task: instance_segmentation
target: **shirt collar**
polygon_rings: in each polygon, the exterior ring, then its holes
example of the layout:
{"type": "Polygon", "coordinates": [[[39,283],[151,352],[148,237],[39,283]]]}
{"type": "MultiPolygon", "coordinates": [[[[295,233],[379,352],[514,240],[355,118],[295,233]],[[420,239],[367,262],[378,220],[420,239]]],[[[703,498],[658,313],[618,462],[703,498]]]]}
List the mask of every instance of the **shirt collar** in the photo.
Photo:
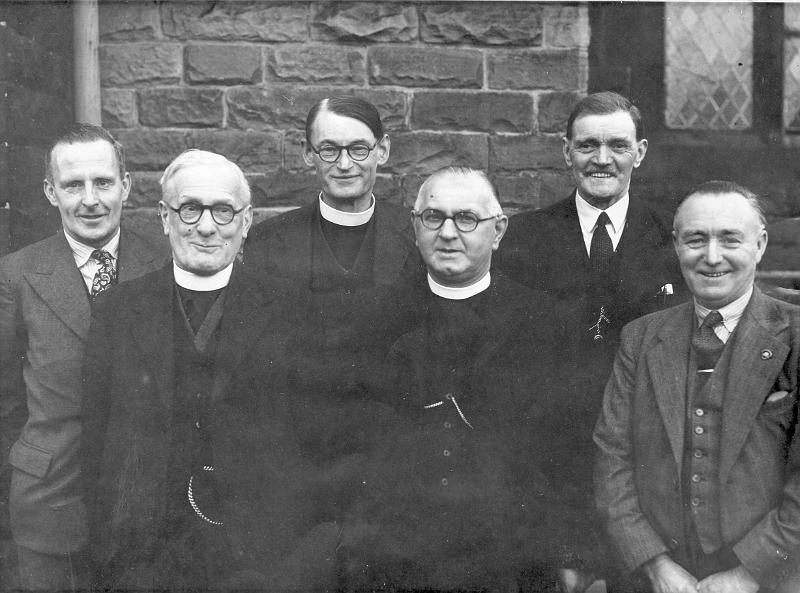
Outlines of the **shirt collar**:
{"type": "Polygon", "coordinates": [[[321,216],[327,221],[340,226],[352,227],[359,226],[366,224],[370,221],[374,213],[375,205],[374,193],[371,197],[370,207],[362,212],[344,212],[334,208],[324,202],[322,198],[322,192],[319,196],[320,212],[321,216]]]}
{"type": "MultiPolygon", "coordinates": [[[[723,324],[729,332],[733,331],[741,318],[744,311],[751,297],[753,290],[752,285],[743,295],[727,305],[717,310],[721,315],[723,320],[723,324]]],[[[698,326],[702,323],[711,310],[698,303],[695,298],[694,304],[695,311],[698,321],[698,326]]]]}
{"type": "MultiPolygon", "coordinates": [[[[95,248],[78,241],[68,234],[65,229],[64,234],[71,249],[76,263],[79,268],[86,264],[95,250],[95,248]]],[[[120,233],[120,228],[117,228],[116,232],[108,242],[99,249],[108,251],[114,261],[118,256],[120,233]]]]}
{"type": "Polygon", "coordinates": [[[177,285],[186,289],[201,292],[207,292],[221,289],[228,285],[233,267],[233,263],[213,275],[207,276],[201,276],[182,269],[173,261],[173,266],[174,278],[177,285]]]}
{"type": "Polygon", "coordinates": [[[476,282],[468,286],[462,287],[450,287],[444,286],[438,283],[428,273],[427,278],[429,287],[433,294],[442,298],[453,300],[464,300],[472,297],[484,291],[489,287],[491,278],[489,271],[485,275],[476,282]]]}
{"type": "MultiPolygon", "coordinates": [[[[575,198],[577,211],[581,227],[586,234],[592,233],[598,217],[602,210],[594,206],[587,201],[576,191],[576,196],[575,198]]],[[[629,194],[627,191],[623,197],[605,210],[610,220],[615,233],[619,233],[624,226],[629,205],[629,194]]]]}

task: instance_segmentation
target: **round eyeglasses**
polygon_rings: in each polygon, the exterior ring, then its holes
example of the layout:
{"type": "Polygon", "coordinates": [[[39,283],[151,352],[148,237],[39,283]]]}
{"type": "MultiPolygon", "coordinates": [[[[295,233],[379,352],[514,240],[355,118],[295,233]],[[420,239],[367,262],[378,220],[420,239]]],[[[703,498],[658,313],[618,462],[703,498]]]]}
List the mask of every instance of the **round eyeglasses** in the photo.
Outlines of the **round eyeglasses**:
{"type": "Polygon", "coordinates": [[[476,214],[470,211],[460,211],[450,216],[439,210],[430,208],[422,211],[423,212],[412,211],[412,216],[419,218],[423,226],[430,230],[439,230],[448,219],[452,220],[456,228],[462,232],[471,232],[475,230],[480,223],[490,220],[499,218],[501,215],[498,214],[484,218],[481,218],[476,214]]]}
{"type": "Polygon", "coordinates": [[[350,158],[354,161],[360,162],[366,160],[371,152],[377,145],[379,141],[376,141],[372,146],[362,143],[356,143],[345,146],[341,146],[333,144],[326,144],[315,150],[313,145],[309,144],[312,151],[316,154],[325,162],[334,163],[339,160],[342,150],[345,150],[350,158]]]}
{"type": "Polygon", "coordinates": [[[198,222],[202,216],[205,210],[209,210],[212,218],[216,224],[225,225],[231,223],[236,215],[241,212],[245,208],[235,209],[231,206],[226,204],[204,205],[194,202],[183,203],[178,209],[168,205],[167,206],[172,210],[177,213],[181,221],[186,224],[194,224],[198,222]]]}

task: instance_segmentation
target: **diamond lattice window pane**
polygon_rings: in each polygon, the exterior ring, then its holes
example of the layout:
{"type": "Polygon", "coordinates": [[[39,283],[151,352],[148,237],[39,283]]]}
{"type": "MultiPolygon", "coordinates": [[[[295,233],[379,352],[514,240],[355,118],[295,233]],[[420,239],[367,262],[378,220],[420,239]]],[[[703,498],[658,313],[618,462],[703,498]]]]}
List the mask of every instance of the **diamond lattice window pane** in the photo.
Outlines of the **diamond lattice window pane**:
{"type": "Polygon", "coordinates": [[[667,3],[665,7],[665,80],[667,97],[665,118],[667,127],[675,129],[744,129],[752,127],[753,10],[750,4],[667,3]]]}

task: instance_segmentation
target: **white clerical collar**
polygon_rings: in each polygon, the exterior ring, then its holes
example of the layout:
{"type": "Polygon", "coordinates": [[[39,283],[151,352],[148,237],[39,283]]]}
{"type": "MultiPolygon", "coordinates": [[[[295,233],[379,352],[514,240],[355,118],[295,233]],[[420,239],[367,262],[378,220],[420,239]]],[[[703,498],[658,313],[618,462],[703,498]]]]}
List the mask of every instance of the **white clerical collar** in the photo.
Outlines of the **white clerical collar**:
{"type": "Polygon", "coordinates": [[[432,278],[430,274],[427,275],[428,284],[430,289],[435,295],[446,299],[455,300],[464,300],[472,297],[486,290],[490,285],[491,278],[489,270],[479,281],[465,287],[449,287],[439,284],[432,278]]]}
{"type": "Polygon", "coordinates": [[[321,192],[319,196],[320,212],[321,216],[327,221],[340,226],[354,227],[363,225],[369,222],[374,214],[375,204],[375,200],[374,195],[371,195],[371,200],[369,208],[364,211],[354,213],[341,211],[332,207],[323,201],[321,192]]]}
{"type": "MultiPolygon", "coordinates": [[[[723,320],[722,323],[730,334],[736,328],[751,297],[753,290],[752,285],[744,294],[732,302],[717,310],[721,315],[723,320]]],[[[701,325],[706,316],[710,313],[711,309],[706,308],[695,300],[694,302],[695,310],[698,321],[698,326],[701,325]]]]}
{"type": "MultiPolygon", "coordinates": [[[[78,268],[82,267],[90,258],[95,249],[73,238],[64,230],[65,236],[73,254],[73,256],[78,268]]],[[[100,249],[108,252],[116,262],[118,254],[120,235],[120,227],[117,230],[110,240],[104,245],[100,249]]]]}
{"type": "Polygon", "coordinates": [[[201,276],[182,269],[173,261],[173,266],[174,278],[177,285],[186,289],[201,292],[205,292],[218,290],[227,286],[230,278],[233,267],[233,263],[213,275],[207,276],[201,276]]]}
{"type": "MultiPolygon", "coordinates": [[[[588,234],[592,233],[598,217],[602,210],[594,206],[587,201],[576,191],[576,206],[580,224],[584,232],[588,234]]],[[[620,233],[624,226],[626,220],[629,203],[629,193],[627,192],[623,197],[605,210],[611,222],[614,233],[620,233]]]]}

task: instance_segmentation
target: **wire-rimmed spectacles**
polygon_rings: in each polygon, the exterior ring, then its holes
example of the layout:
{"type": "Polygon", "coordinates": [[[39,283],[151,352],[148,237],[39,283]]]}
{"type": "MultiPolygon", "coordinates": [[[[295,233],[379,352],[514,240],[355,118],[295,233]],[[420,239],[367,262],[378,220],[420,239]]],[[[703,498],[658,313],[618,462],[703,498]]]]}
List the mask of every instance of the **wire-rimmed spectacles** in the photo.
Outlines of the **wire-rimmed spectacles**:
{"type": "Polygon", "coordinates": [[[198,222],[202,216],[205,210],[209,210],[212,218],[216,224],[225,225],[231,223],[237,214],[244,210],[244,207],[235,210],[231,205],[223,204],[205,205],[195,202],[187,202],[177,208],[167,205],[171,210],[177,213],[181,221],[186,224],[194,224],[198,222]]]}
{"type": "Polygon", "coordinates": [[[430,230],[439,230],[448,219],[452,220],[456,228],[462,232],[471,232],[475,230],[480,223],[490,220],[500,218],[499,214],[484,218],[480,218],[476,213],[469,211],[460,211],[449,216],[439,210],[430,208],[422,211],[423,212],[412,211],[412,216],[419,218],[423,226],[430,230]]]}
{"type": "Polygon", "coordinates": [[[354,161],[360,162],[366,160],[371,152],[377,145],[379,141],[376,141],[372,146],[359,142],[345,146],[330,144],[326,144],[317,149],[313,145],[309,144],[312,151],[316,154],[325,162],[334,163],[339,160],[342,150],[345,150],[350,158],[354,161]]]}

